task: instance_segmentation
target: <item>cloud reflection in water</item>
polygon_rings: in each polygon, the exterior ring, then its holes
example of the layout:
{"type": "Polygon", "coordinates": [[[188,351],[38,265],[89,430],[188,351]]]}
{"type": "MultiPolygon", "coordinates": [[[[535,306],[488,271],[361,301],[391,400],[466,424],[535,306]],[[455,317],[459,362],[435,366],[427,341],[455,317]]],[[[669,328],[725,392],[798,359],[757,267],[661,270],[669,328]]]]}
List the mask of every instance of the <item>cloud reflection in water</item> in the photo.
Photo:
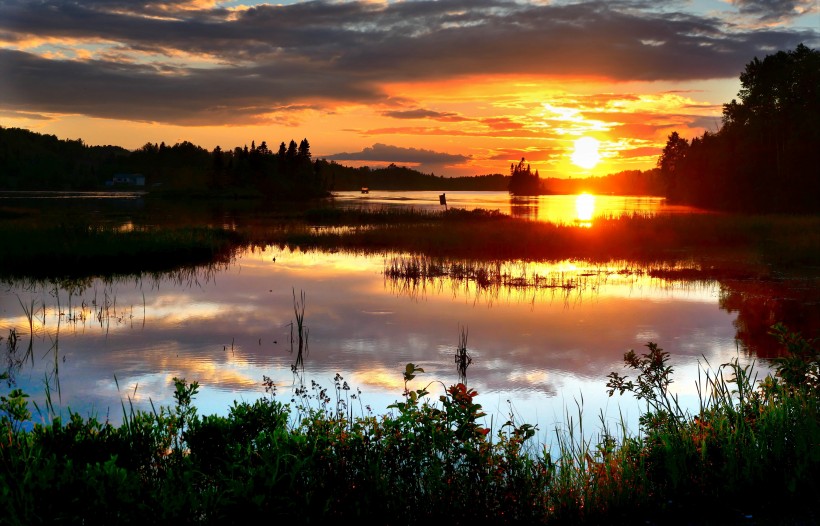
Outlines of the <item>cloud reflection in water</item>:
{"type": "Polygon", "coordinates": [[[643,348],[649,338],[671,352],[680,377],[675,385],[686,397],[695,393],[696,361],[703,355],[716,365],[736,355],[734,316],[718,308],[720,286],[716,283],[669,282],[640,272],[626,272],[623,265],[603,266],[566,261],[553,263],[500,263],[498,267],[512,285],[482,287],[469,279],[436,278],[404,283],[384,277],[384,269],[394,256],[375,257],[270,249],[245,252],[231,267],[196,281],[98,283],[71,296],[72,322],[66,321],[67,293],[60,292],[61,317],[51,285],[33,289],[12,286],[0,292],[0,330],[16,327],[19,333],[28,333],[28,319],[20,314],[20,301],[46,305],[45,325],[36,329],[34,345],[39,362],[19,375],[20,385],[37,399],[57,351],[63,405],[78,411],[93,409],[118,421],[121,397],[130,396],[139,407],[171,403],[174,375],[201,383],[200,412],[227,412],[230,400],[263,397],[262,375],[273,377],[284,400],[289,399],[293,356],[289,353],[294,290],[306,292],[306,324],[309,329],[309,353],[305,359],[305,376],[330,388],[338,371],[354,389],[362,389],[364,401],[378,411],[401,395],[403,366],[410,361],[424,366],[426,373],[413,380],[420,386],[437,379],[448,385],[458,380],[453,360],[461,325],[469,328],[468,348],[474,360],[467,372],[468,384],[479,391],[484,408],[500,414],[509,410],[507,399],[523,417],[549,424],[582,391],[590,415],[615,402],[605,396],[605,375],[620,368],[624,351],[643,348]],[[92,302],[100,306],[101,290],[116,300],[117,310],[108,320],[99,320],[92,302]],[[540,286],[526,286],[537,275],[540,286]]]}

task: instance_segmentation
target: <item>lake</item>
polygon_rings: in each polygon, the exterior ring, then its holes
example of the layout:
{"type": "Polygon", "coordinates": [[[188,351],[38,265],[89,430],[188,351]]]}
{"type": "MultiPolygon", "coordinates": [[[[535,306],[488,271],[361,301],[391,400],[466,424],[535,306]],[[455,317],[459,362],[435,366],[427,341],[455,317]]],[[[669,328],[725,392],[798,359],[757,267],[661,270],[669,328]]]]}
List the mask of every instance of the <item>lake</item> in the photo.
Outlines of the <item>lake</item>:
{"type": "Polygon", "coordinates": [[[704,211],[688,206],[666,204],[665,198],[650,196],[623,196],[583,194],[577,195],[551,195],[520,197],[512,197],[506,192],[451,191],[441,193],[426,191],[383,191],[371,190],[366,194],[359,192],[334,192],[335,205],[349,208],[386,209],[401,207],[422,210],[440,210],[444,208],[440,203],[439,196],[443,193],[448,207],[470,210],[480,208],[499,211],[511,216],[556,223],[567,223],[588,222],[596,217],[618,217],[625,214],[702,213],[704,211]]]}
{"type": "MultiPolygon", "coordinates": [[[[759,335],[767,330],[766,316],[798,314],[817,318],[816,291],[738,281],[663,280],[647,268],[628,262],[593,264],[580,261],[527,262],[509,261],[493,264],[508,280],[501,287],[446,277],[414,280],[389,277],[384,270],[412,256],[398,253],[363,255],[270,247],[242,252],[230,264],[157,276],[116,280],[90,279],[63,288],[50,283],[13,282],[0,284],[0,334],[4,350],[12,330],[17,334],[17,351],[6,356],[17,383],[43,408],[46,388],[57,406],[120,422],[123,402],[143,409],[172,404],[173,376],[200,382],[199,412],[225,414],[233,401],[264,397],[263,375],[275,381],[279,400],[290,401],[294,379],[291,337],[296,305],[304,295],[304,325],[308,328],[303,380],[317,382],[335,398],[334,379],[338,373],[352,390],[340,392],[354,414],[381,413],[403,393],[402,370],[410,362],[425,368],[410,387],[429,386],[433,400],[458,379],[454,356],[463,330],[471,360],[466,379],[496,427],[510,418],[539,425],[542,440],[551,440],[552,429],[577,422],[579,405],[589,430],[597,430],[599,414],[611,423],[623,418],[636,430],[639,407],[633,399],[606,396],[606,375],[612,371],[623,373],[622,356],[627,350],[643,351],[650,340],[671,353],[675,371],[673,389],[686,407],[697,408],[697,384],[700,366],[716,366],[737,358],[743,365],[756,361],[761,377],[768,371],[760,357],[770,351],[759,335]]],[[[393,206],[438,207],[438,193],[409,192],[405,201],[389,194],[372,192],[366,200],[353,193],[337,195],[336,206],[393,206]]],[[[607,214],[684,212],[655,198],[594,197],[594,208],[607,214]]],[[[509,197],[500,193],[447,193],[448,206],[512,210],[509,197]]],[[[563,207],[561,221],[594,221],[595,215],[572,218],[572,204],[578,196],[543,196],[531,217],[541,220],[559,220],[553,208],[563,207]]],[[[134,221],[140,214],[124,214],[117,220],[134,221]]],[[[214,222],[225,223],[225,218],[211,213],[214,222]]]]}

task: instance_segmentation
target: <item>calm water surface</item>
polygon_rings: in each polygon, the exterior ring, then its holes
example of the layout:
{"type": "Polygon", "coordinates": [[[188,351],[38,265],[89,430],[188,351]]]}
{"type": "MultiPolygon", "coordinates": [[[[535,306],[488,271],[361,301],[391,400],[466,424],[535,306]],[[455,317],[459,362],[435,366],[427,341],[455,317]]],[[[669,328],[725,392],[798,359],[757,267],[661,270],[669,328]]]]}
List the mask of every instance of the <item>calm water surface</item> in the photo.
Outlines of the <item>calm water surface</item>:
{"type": "MultiPolygon", "coordinates": [[[[485,192],[456,191],[444,193],[447,206],[453,208],[497,210],[505,214],[541,221],[560,223],[588,222],[598,217],[618,217],[625,214],[703,213],[698,209],[687,206],[665,204],[665,198],[648,196],[617,196],[584,194],[578,195],[551,195],[511,198],[508,192],[485,192]]],[[[334,192],[334,199],[338,207],[379,209],[402,207],[423,210],[440,210],[444,208],[439,201],[440,192],[422,191],[382,191],[372,190],[367,194],[356,192],[334,192]]]]}
{"type": "MultiPolygon", "coordinates": [[[[33,360],[16,369],[16,382],[42,406],[45,382],[63,407],[120,421],[120,400],[130,398],[139,407],[172,403],[173,376],[199,381],[202,387],[197,400],[200,412],[225,414],[233,400],[250,400],[263,395],[262,375],[270,376],[279,387],[277,396],[288,402],[293,382],[290,331],[294,318],[294,294],[305,293],[309,351],[304,360],[306,377],[332,389],[336,372],[363,395],[353,407],[360,414],[367,404],[377,414],[402,395],[402,371],[408,361],[421,365],[427,371],[414,380],[416,388],[436,380],[448,385],[457,382],[454,355],[462,327],[468,331],[468,351],[474,359],[467,372],[468,385],[480,392],[479,400],[494,420],[503,424],[512,408],[522,420],[538,424],[544,432],[567,422],[564,411],[582,400],[586,417],[596,419],[599,411],[617,420],[620,410],[633,426],[637,420],[637,404],[605,393],[605,375],[621,369],[622,353],[654,341],[672,353],[676,372],[674,388],[688,406],[694,407],[698,362],[717,365],[739,356],[744,363],[750,360],[735,344],[735,315],[720,308],[721,287],[716,283],[671,282],[624,270],[623,266],[602,267],[567,261],[550,264],[503,263],[507,274],[558,286],[477,288],[474,282],[441,279],[418,282],[385,279],[384,269],[397,255],[370,257],[315,252],[305,253],[270,248],[263,251],[248,251],[226,268],[206,270],[157,279],[145,278],[109,283],[94,279],[69,291],[49,285],[4,284],[0,292],[0,335],[14,329],[19,337],[17,361],[29,343],[29,319],[24,311],[33,309],[33,360]]],[[[435,381],[429,390],[437,396],[443,387],[435,381]]]]}
{"type": "MultiPolygon", "coordinates": [[[[622,369],[623,352],[655,342],[671,353],[675,372],[673,388],[687,407],[695,408],[699,367],[707,362],[714,367],[735,358],[749,364],[760,352],[752,347],[775,318],[820,319],[814,281],[798,293],[784,294],[777,284],[673,281],[650,277],[648,270],[625,262],[602,266],[573,261],[547,263],[503,262],[498,264],[511,286],[477,287],[474,281],[443,278],[416,281],[387,279],[384,268],[408,256],[400,254],[366,256],[269,248],[244,252],[230,265],[157,277],[83,281],[68,288],[46,283],[0,283],[0,350],[6,351],[10,330],[18,335],[17,352],[2,355],[18,386],[29,392],[42,409],[46,388],[58,406],[120,422],[123,400],[143,409],[172,403],[173,377],[183,377],[202,385],[196,401],[201,413],[227,414],[232,401],[264,397],[263,374],[275,380],[279,400],[290,401],[294,382],[290,329],[295,319],[294,298],[304,293],[309,348],[304,358],[304,377],[332,390],[337,372],[361,398],[350,404],[355,414],[386,412],[388,405],[401,397],[403,367],[410,361],[426,369],[410,387],[429,386],[434,401],[446,386],[458,381],[454,357],[462,329],[468,333],[467,348],[474,361],[467,370],[467,384],[476,390],[494,425],[506,422],[511,411],[522,421],[538,424],[545,442],[556,426],[564,428],[582,405],[587,428],[597,429],[599,412],[610,422],[623,418],[636,430],[639,405],[632,399],[606,396],[606,374],[622,369]]],[[[661,198],[598,196],[548,196],[514,201],[504,192],[446,192],[448,207],[490,209],[543,221],[593,223],[596,217],[636,213],[694,213],[698,210],[667,206],[661,198]]],[[[130,194],[119,204],[110,199],[61,200],[72,214],[87,215],[89,204],[100,221],[136,222],[156,219],[166,213],[130,194]]],[[[335,194],[332,205],[348,207],[440,209],[437,192],[372,192],[366,195],[352,192],[335,194]]],[[[196,209],[196,223],[230,225],[241,213],[196,209]]]]}

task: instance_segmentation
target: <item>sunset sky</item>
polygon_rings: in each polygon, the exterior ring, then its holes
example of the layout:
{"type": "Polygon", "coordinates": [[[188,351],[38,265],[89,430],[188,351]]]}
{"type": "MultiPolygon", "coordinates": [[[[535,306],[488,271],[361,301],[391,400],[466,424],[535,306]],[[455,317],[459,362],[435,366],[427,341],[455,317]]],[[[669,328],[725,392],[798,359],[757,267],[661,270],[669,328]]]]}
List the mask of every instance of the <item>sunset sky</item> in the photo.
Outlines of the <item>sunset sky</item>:
{"type": "Polygon", "coordinates": [[[393,162],[443,176],[508,173],[510,163],[524,157],[544,176],[574,177],[653,167],[669,133],[676,130],[685,137],[720,128],[722,104],[738,96],[740,72],[752,58],[791,49],[801,42],[815,49],[820,39],[820,2],[813,0],[724,0],[508,1],[504,0],[251,2],[243,1],[176,0],[159,2],[140,0],[0,0],[0,126],[25,128],[93,144],[116,144],[133,150],[148,142],[172,144],[186,139],[210,150],[218,145],[225,149],[265,140],[273,149],[281,141],[309,139],[313,154],[345,164],[378,166],[393,162]],[[600,162],[588,169],[571,160],[576,140],[586,137],[598,140],[600,162]]]}

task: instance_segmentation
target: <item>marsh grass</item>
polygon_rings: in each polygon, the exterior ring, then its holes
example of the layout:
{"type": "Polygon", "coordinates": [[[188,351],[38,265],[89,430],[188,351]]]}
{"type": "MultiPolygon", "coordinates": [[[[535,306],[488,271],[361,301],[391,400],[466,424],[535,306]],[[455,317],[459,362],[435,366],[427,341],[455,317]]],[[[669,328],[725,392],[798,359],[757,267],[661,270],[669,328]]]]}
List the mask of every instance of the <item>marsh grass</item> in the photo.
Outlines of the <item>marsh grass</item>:
{"type": "Polygon", "coordinates": [[[164,229],[144,228],[124,232],[109,226],[70,222],[50,227],[24,227],[0,223],[0,239],[7,250],[0,251],[0,276],[9,278],[24,277],[39,279],[79,279],[90,276],[105,276],[135,274],[166,271],[185,266],[210,264],[231,259],[239,244],[239,236],[234,232],[220,229],[202,228],[164,229]]]}
{"type": "Polygon", "coordinates": [[[396,212],[335,211],[329,224],[357,224],[371,227],[336,233],[313,232],[282,229],[270,241],[304,248],[343,249],[376,253],[390,250],[435,257],[465,258],[488,261],[523,259],[531,260],[582,259],[601,261],[624,259],[642,263],[673,263],[681,259],[693,259],[698,265],[680,274],[680,278],[712,279],[729,277],[750,278],[770,275],[773,266],[784,271],[820,265],[820,216],[749,216],[720,214],[666,215],[647,216],[638,214],[596,219],[590,227],[564,224],[560,225],[517,219],[495,212],[452,209],[447,212],[424,212],[408,210],[396,212]]]}
{"type": "Polygon", "coordinates": [[[646,353],[627,352],[623,365],[632,377],[613,371],[607,385],[611,393],[629,393],[646,403],[638,432],[628,430],[624,422],[609,424],[602,414],[598,430],[585,429],[583,397],[566,414],[566,427],[555,427],[556,450],[532,442],[537,428],[511,417],[504,424],[487,427],[477,392],[460,383],[447,387],[437,400],[431,399],[423,368],[411,363],[404,368],[404,392],[385,415],[373,416],[339,374],[330,390],[315,383],[296,386],[290,404],[279,401],[274,382],[265,377],[266,396],[252,402],[235,402],[226,416],[199,415],[194,404],[199,384],[174,377],[174,406],[136,410],[129,392],[122,401],[123,423],[119,427],[69,411],[68,419],[53,415],[26,432],[23,425],[32,418],[25,393],[16,388],[0,397],[0,491],[6,524],[81,522],[225,524],[276,518],[301,523],[332,520],[369,520],[392,524],[424,524],[436,519],[455,524],[636,524],[812,523],[817,517],[820,428],[817,344],[775,325],[773,332],[787,352],[774,362],[775,374],[758,381],[753,367],[731,362],[713,368],[705,362],[699,384],[701,405],[693,415],[680,407],[669,388],[674,376],[665,351],[651,343],[646,353]]]}
{"type": "Polygon", "coordinates": [[[251,247],[274,246],[376,254],[403,252],[429,257],[482,260],[540,260],[583,259],[594,261],[629,260],[641,264],[674,263],[682,259],[698,263],[678,276],[683,279],[749,278],[770,276],[773,271],[797,272],[820,265],[820,218],[813,216],[748,216],[721,214],[659,215],[649,217],[641,214],[597,219],[588,227],[571,224],[559,225],[513,218],[497,211],[452,209],[439,212],[408,209],[354,210],[327,207],[283,213],[255,214],[208,228],[183,223],[151,226],[137,224],[126,230],[110,225],[89,223],[81,218],[57,217],[49,221],[0,221],[0,276],[45,278],[125,275],[143,272],[162,272],[193,265],[230,261],[238,251],[251,247]]]}
{"type": "Polygon", "coordinates": [[[388,225],[392,224],[456,222],[483,222],[506,221],[512,218],[496,210],[488,210],[480,209],[468,210],[453,208],[441,211],[409,208],[392,208],[388,207],[380,209],[364,208],[338,208],[327,207],[307,210],[304,214],[304,219],[311,224],[334,225],[375,225],[379,224],[388,225]]]}

